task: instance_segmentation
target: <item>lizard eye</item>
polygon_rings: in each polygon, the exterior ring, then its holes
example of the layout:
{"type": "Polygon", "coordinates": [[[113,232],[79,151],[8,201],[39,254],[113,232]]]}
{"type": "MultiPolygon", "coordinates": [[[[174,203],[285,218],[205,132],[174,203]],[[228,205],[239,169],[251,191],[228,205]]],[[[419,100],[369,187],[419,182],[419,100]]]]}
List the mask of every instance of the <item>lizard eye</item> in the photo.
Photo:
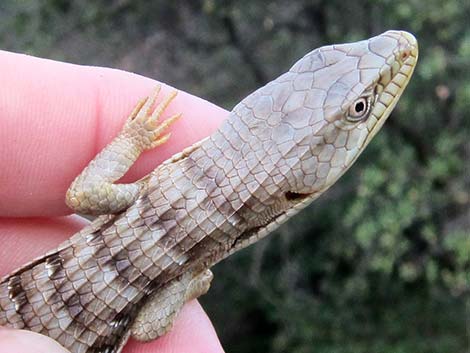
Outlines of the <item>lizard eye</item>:
{"type": "Polygon", "coordinates": [[[347,120],[353,122],[357,122],[362,120],[366,118],[367,117],[370,110],[370,102],[371,104],[370,98],[362,97],[361,97],[355,101],[350,107],[348,113],[347,120]]]}

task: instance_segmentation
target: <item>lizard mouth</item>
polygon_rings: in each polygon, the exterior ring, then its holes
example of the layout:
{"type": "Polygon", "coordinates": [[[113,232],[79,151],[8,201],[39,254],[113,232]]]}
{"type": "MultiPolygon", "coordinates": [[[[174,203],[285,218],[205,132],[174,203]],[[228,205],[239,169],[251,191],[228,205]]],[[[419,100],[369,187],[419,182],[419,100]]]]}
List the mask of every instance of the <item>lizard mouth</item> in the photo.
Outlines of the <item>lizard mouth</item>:
{"type": "Polygon", "coordinates": [[[398,41],[397,47],[393,54],[387,60],[380,73],[380,79],[377,84],[377,98],[367,122],[368,135],[364,142],[362,148],[365,147],[381,128],[394,108],[405,89],[412,75],[418,59],[418,46],[416,38],[410,33],[403,31],[390,31],[384,34],[398,41]]]}

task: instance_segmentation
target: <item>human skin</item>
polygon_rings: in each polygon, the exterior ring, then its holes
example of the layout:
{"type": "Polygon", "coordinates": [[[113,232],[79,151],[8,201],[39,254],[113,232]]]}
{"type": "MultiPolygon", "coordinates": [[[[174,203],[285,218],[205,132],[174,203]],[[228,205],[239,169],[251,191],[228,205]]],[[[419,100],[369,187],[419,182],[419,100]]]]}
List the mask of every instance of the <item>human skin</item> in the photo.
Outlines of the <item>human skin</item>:
{"type": "MultiPolygon", "coordinates": [[[[73,65],[24,55],[0,51],[0,277],[58,245],[85,225],[86,221],[72,214],[65,204],[65,192],[72,181],[86,165],[119,131],[128,115],[138,100],[150,94],[158,82],[141,76],[113,69],[73,65]]],[[[123,182],[137,180],[170,156],[213,132],[227,115],[226,111],[208,102],[180,91],[177,97],[166,110],[163,119],[177,113],[182,113],[183,117],[169,128],[172,134],[169,142],[143,154],[124,178],[123,182]]],[[[179,352],[195,353],[199,352],[210,353],[223,352],[212,325],[196,300],[186,304],[179,316],[172,331],[163,337],[147,344],[142,344],[131,340],[122,353],[179,352]]],[[[0,353],[20,353],[35,352],[62,353],[66,351],[49,338],[25,331],[0,328],[0,353]]],[[[164,85],[159,98],[166,96],[173,89],[164,85]]]]}

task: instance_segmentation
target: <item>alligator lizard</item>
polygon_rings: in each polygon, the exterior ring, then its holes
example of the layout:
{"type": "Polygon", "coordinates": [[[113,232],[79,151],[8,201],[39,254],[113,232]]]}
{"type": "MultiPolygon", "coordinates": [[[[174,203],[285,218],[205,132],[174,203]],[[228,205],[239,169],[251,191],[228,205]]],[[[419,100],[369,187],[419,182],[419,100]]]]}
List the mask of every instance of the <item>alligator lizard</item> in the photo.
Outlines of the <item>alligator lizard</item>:
{"type": "Polygon", "coordinates": [[[87,167],[73,182],[66,195],[66,203],[77,212],[98,216],[95,220],[54,250],[11,273],[0,281],[0,325],[26,329],[48,335],[73,353],[119,353],[130,336],[142,341],[152,340],[168,332],[184,303],[207,292],[212,278],[210,267],[231,254],[259,240],[322,194],[350,167],[381,127],[393,109],[412,75],[418,56],[417,42],[411,34],[400,31],[389,31],[375,37],[354,43],[326,46],[312,51],[296,62],[290,70],[242,100],[214,134],[177,154],[140,180],[127,184],[117,183],[143,151],[164,143],[171,137],[167,130],[178,114],[160,122],[160,117],[177,92],[165,98],[154,108],[159,90],[139,102],[127,120],[121,132],[87,167]]]}

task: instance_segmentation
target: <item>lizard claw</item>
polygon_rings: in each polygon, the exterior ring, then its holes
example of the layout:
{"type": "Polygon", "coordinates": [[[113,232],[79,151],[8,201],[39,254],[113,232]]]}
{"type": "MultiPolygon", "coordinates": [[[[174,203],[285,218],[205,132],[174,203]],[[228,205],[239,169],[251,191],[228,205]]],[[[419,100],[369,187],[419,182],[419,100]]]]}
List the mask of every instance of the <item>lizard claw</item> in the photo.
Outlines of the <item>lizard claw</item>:
{"type": "Polygon", "coordinates": [[[127,120],[123,130],[123,132],[135,139],[136,139],[143,150],[151,149],[164,143],[169,139],[170,135],[169,133],[161,136],[164,131],[177,120],[181,117],[181,114],[176,114],[159,123],[159,119],[164,111],[177,95],[177,91],[176,90],[172,92],[156,106],[154,110],[152,111],[155,102],[161,89],[161,85],[158,85],[150,96],[140,100],[137,104],[127,120]]]}

